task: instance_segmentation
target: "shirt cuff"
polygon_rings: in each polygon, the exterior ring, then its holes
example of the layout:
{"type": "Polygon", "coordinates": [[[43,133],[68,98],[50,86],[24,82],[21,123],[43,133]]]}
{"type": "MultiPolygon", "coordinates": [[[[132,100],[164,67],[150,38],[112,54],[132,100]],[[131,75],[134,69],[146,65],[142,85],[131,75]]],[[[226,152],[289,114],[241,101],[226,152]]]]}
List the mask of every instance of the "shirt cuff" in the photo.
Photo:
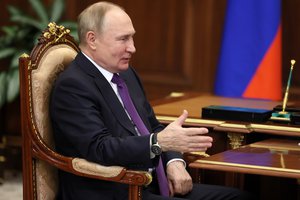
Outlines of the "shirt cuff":
{"type": "Polygon", "coordinates": [[[183,163],[185,168],[186,168],[186,163],[183,159],[179,158],[174,158],[176,159],[172,159],[167,162],[167,166],[171,163],[175,161],[181,161],[183,163]]]}

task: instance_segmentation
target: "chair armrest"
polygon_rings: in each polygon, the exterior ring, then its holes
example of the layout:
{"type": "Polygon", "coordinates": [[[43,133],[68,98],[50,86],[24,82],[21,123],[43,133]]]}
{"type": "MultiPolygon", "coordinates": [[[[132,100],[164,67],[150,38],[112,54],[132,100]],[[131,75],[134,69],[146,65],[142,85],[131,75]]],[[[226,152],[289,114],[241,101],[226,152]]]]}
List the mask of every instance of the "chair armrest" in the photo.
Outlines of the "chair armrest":
{"type": "Polygon", "coordinates": [[[126,184],[137,185],[149,185],[152,181],[152,176],[149,172],[143,171],[131,170],[127,170],[126,168],[119,166],[104,166],[96,163],[90,162],[84,159],[80,158],[73,158],[72,161],[72,166],[75,171],[79,175],[102,180],[111,181],[115,181],[126,184]]]}
{"type": "Polygon", "coordinates": [[[123,170],[127,170],[123,167],[117,166],[104,166],[96,163],[90,162],[84,159],[78,158],[74,158],[72,161],[73,168],[77,171],[85,174],[101,176],[108,178],[114,178],[119,176],[123,171],[123,170]]]}

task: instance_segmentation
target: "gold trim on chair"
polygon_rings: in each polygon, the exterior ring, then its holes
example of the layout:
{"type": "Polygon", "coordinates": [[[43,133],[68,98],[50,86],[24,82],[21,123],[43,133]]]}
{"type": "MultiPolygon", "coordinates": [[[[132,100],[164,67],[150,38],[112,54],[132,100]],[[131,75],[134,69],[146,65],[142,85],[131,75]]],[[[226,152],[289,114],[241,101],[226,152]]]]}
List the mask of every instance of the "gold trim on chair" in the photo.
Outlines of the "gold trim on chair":
{"type": "Polygon", "coordinates": [[[57,23],[53,22],[50,22],[48,25],[48,31],[44,32],[43,36],[48,39],[50,39],[52,35],[53,36],[57,39],[54,40],[54,43],[58,42],[63,36],[69,34],[70,32],[70,30],[61,25],[59,26],[55,24],[57,23]]]}

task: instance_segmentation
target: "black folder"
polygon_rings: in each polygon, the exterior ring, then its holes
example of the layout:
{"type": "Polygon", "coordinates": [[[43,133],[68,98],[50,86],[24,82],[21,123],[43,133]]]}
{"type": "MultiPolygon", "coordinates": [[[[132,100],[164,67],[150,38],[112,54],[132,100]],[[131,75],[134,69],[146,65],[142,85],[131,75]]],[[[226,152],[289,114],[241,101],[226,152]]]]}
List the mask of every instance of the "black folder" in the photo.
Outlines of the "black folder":
{"type": "Polygon", "coordinates": [[[235,107],[231,106],[213,105],[209,105],[211,106],[203,107],[202,110],[202,118],[207,119],[214,119],[230,121],[237,121],[258,122],[264,122],[268,121],[271,116],[272,112],[272,110],[262,109],[251,108],[235,107]]]}

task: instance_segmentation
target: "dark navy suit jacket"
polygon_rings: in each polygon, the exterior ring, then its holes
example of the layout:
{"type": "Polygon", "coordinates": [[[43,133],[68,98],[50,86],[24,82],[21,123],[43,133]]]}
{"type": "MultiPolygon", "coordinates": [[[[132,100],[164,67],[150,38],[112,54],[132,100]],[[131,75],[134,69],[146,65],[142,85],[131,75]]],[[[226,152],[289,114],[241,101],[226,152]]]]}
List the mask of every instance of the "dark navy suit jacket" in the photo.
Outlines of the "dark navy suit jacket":
{"type": "MultiPolygon", "coordinates": [[[[135,129],[110,85],[103,75],[99,71],[81,52],[70,65],[58,78],[52,92],[50,104],[50,112],[54,134],[55,142],[57,151],[65,156],[78,157],[104,165],[119,165],[132,169],[147,170],[156,166],[158,159],[150,159],[150,136],[138,136],[135,129]]],[[[59,170],[59,194],[58,199],[76,199],[81,200],[85,198],[90,200],[99,199],[127,199],[127,186],[122,184],[85,178],[76,176],[59,170]]],[[[158,122],[150,105],[145,96],[141,82],[134,70],[131,67],[127,70],[119,74],[125,81],[129,89],[130,95],[134,103],[137,110],[150,133],[161,131],[164,127],[158,122]]],[[[164,163],[173,158],[181,158],[181,154],[174,152],[168,152],[163,154],[163,159],[164,163]]]]}

